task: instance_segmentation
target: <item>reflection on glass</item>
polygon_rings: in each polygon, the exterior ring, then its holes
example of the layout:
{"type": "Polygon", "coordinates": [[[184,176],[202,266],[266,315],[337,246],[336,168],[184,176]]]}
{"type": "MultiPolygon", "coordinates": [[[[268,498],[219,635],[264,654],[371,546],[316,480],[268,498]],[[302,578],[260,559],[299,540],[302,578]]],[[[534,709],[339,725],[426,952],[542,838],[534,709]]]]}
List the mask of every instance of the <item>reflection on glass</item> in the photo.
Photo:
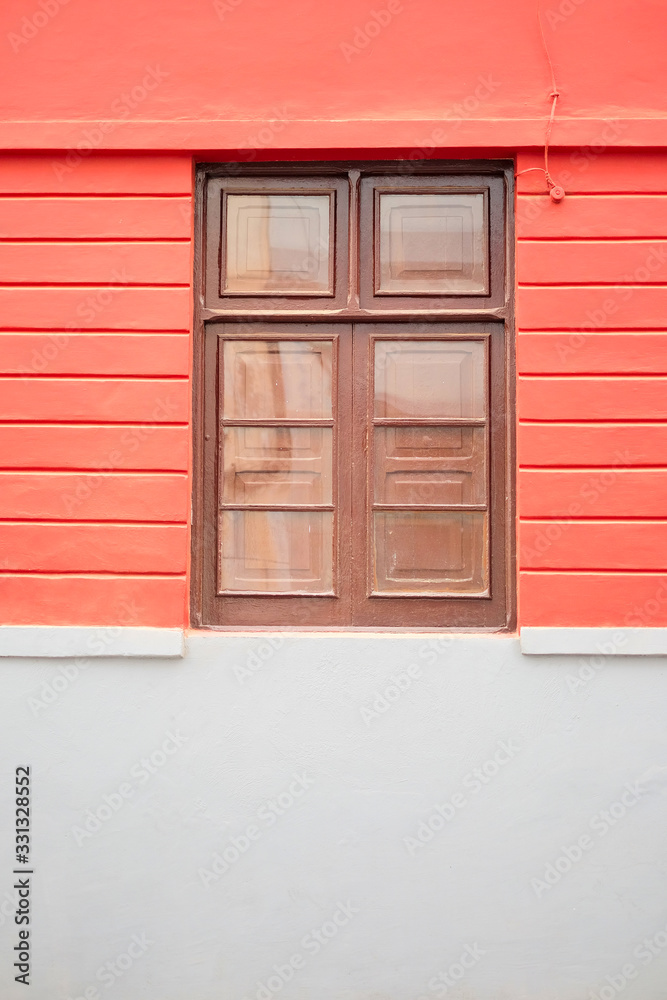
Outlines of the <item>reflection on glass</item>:
{"type": "Polygon", "coordinates": [[[486,514],[479,512],[374,512],[374,593],[409,593],[430,592],[440,594],[480,594],[488,590],[488,547],[486,514]]]}
{"type": "Polygon", "coordinates": [[[220,512],[220,572],[219,587],[221,591],[250,591],[270,593],[330,593],[333,585],[333,512],[228,510],[220,512]]]}
{"type": "Polygon", "coordinates": [[[332,428],[310,427],[275,427],[244,426],[224,428],[222,496],[225,503],[274,505],[293,504],[320,504],[332,502],[332,428]]]}
{"type": "Polygon", "coordinates": [[[488,292],[487,237],[483,194],[379,194],[379,257],[376,289],[378,293],[411,294],[468,294],[488,292]]]}
{"type": "Polygon", "coordinates": [[[450,427],[401,426],[397,427],[375,427],[375,503],[397,503],[415,506],[426,504],[454,505],[459,504],[484,503],[486,490],[485,427],[450,427]]]}
{"type": "Polygon", "coordinates": [[[276,292],[287,294],[333,294],[331,275],[330,216],[331,200],[329,195],[300,195],[228,194],[226,204],[226,252],[222,291],[249,294],[276,292]]]}
{"type": "Polygon", "coordinates": [[[227,340],[224,345],[224,385],[223,416],[225,420],[242,419],[296,418],[325,419],[332,417],[332,343],[307,341],[239,341],[227,340]]]}
{"type": "Polygon", "coordinates": [[[375,416],[382,418],[402,417],[425,418],[472,418],[485,416],[485,388],[484,343],[479,341],[414,341],[377,341],[375,347],[375,416]]]}

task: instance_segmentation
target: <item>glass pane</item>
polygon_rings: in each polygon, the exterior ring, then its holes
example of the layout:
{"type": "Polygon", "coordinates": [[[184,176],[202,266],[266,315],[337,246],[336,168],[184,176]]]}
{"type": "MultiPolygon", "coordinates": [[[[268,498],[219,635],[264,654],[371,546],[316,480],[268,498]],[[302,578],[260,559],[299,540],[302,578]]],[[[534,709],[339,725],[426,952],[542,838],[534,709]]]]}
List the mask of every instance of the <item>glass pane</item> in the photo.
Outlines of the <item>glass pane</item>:
{"type": "Polygon", "coordinates": [[[327,419],[332,417],[332,343],[308,341],[224,341],[224,387],[223,416],[224,420],[243,419],[300,418],[327,419]]]}
{"type": "Polygon", "coordinates": [[[221,591],[256,591],[270,593],[330,593],[333,585],[332,551],[333,531],[333,512],[239,511],[223,511],[220,515],[220,555],[219,586],[221,591]]]}
{"type": "Polygon", "coordinates": [[[377,593],[402,593],[416,594],[427,592],[442,594],[483,594],[488,587],[487,525],[485,513],[478,512],[375,512],[374,517],[374,537],[375,575],[373,591],[377,593]]]}
{"type": "Polygon", "coordinates": [[[226,229],[226,257],[222,291],[248,294],[275,293],[293,294],[316,293],[333,294],[330,272],[333,253],[330,244],[330,214],[331,200],[329,195],[295,195],[229,194],[227,198],[226,229]]]}
{"type": "Polygon", "coordinates": [[[225,503],[274,505],[291,504],[323,504],[332,502],[332,432],[331,428],[299,427],[225,427],[223,443],[222,496],[225,503]]]}
{"type": "Polygon", "coordinates": [[[374,428],[375,446],[375,503],[399,503],[415,506],[423,504],[469,504],[484,503],[486,498],[485,427],[435,427],[403,426],[399,427],[378,427],[374,428]]]}
{"type": "Polygon", "coordinates": [[[483,194],[380,194],[380,231],[377,288],[378,293],[482,294],[488,292],[488,256],[483,194]]]}
{"type": "Polygon", "coordinates": [[[486,395],[484,358],[485,346],[481,341],[377,341],[375,347],[375,416],[381,418],[404,417],[442,417],[459,418],[484,417],[486,408],[486,395]]]}

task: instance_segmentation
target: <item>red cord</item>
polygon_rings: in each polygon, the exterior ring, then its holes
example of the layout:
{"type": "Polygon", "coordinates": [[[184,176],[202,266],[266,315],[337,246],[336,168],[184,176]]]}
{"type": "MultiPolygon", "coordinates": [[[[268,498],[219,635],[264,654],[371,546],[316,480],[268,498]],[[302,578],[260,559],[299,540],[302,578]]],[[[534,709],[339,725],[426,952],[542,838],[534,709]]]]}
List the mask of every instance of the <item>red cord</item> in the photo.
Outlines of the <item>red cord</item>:
{"type": "Polygon", "coordinates": [[[544,149],[544,168],[540,167],[527,168],[518,172],[515,176],[536,170],[544,173],[549,192],[554,201],[560,201],[564,196],[564,189],[553,180],[549,171],[548,157],[550,140],[555,118],[557,104],[560,94],[557,87],[553,65],[545,38],[539,4],[538,0],[537,13],[541,36],[551,75],[552,85],[550,96],[552,100],[551,110],[546,130],[544,149]]]}

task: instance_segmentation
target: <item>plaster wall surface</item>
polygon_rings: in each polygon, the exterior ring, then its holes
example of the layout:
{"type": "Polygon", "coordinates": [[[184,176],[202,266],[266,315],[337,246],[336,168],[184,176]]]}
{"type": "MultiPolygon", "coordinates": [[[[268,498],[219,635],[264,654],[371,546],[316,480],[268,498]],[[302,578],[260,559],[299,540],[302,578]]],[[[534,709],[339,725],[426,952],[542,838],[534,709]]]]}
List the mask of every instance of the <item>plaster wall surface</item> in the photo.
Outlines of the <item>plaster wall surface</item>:
{"type": "Polygon", "coordinates": [[[124,1000],[340,1000],[446,998],[461,1000],[612,1000],[615,981],[626,1000],[663,1000],[667,969],[666,899],[667,740],[662,706],[667,696],[667,664],[662,657],[523,657],[513,636],[360,635],[208,635],[189,638],[184,660],[5,660],[0,678],[1,727],[0,939],[2,1000],[25,995],[7,959],[17,939],[13,890],[13,773],[20,764],[31,767],[33,845],[31,931],[33,1000],[108,997],[124,1000]]]}

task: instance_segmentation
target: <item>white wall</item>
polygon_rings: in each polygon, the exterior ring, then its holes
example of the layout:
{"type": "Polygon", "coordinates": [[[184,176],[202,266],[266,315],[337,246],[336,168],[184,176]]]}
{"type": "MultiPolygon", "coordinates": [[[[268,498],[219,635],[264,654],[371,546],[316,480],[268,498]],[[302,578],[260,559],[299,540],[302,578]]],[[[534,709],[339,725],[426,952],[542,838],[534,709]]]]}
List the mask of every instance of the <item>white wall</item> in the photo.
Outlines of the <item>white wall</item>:
{"type": "Polygon", "coordinates": [[[185,660],[4,661],[0,666],[2,766],[0,825],[2,1000],[26,995],[33,1000],[109,997],[113,1000],[414,1000],[420,997],[466,1000],[613,1000],[664,1000],[667,980],[667,658],[521,657],[515,638],[457,636],[437,652],[430,636],[289,636],[275,649],[258,636],[190,638],[185,660]],[[14,869],[13,774],[22,763],[31,765],[33,780],[32,973],[30,990],[14,982],[11,953],[17,938],[11,889],[14,869]],[[225,853],[230,865],[216,874],[213,856],[225,853]],[[282,816],[265,804],[280,795],[282,816]],[[325,924],[320,946],[311,934],[325,924]]]}

